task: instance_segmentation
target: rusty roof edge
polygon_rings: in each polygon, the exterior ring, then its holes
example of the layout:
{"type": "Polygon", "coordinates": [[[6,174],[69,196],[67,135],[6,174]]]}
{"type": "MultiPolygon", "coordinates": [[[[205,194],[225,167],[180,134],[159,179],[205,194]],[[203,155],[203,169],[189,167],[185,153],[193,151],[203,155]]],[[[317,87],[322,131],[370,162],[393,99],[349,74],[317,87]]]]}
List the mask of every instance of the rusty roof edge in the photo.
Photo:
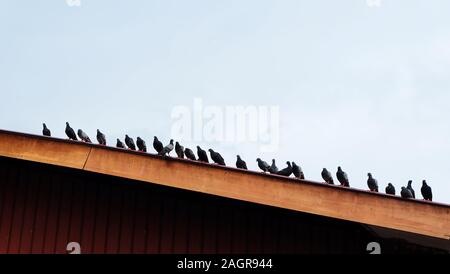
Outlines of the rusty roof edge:
{"type": "MultiPolygon", "coordinates": [[[[424,204],[443,207],[450,209],[450,204],[447,204],[439,202],[432,202],[424,200],[414,199],[405,199],[398,196],[394,196],[386,194],[380,192],[376,193],[371,191],[354,188],[343,187],[339,185],[332,185],[321,182],[306,180],[302,180],[291,177],[287,177],[274,174],[266,174],[261,172],[250,170],[244,170],[228,166],[223,166],[185,159],[174,157],[168,157],[164,160],[171,161],[177,161],[192,164],[210,167],[211,168],[224,169],[240,173],[253,174],[259,176],[271,176],[272,178],[276,178],[280,180],[294,182],[299,182],[314,185],[320,187],[334,188],[340,191],[347,191],[359,193],[367,195],[375,195],[390,199],[394,199],[416,203],[424,204]]],[[[54,137],[50,137],[39,135],[4,130],[0,128],[0,134],[16,135],[26,137],[60,142],[72,144],[82,145],[90,147],[89,152],[95,147],[96,148],[124,152],[141,156],[156,158],[162,158],[158,155],[153,153],[147,153],[118,148],[109,146],[105,146],[91,143],[87,143],[54,137]]],[[[90,154],[88,153],[85,164],[87,162],[90,154]]],[[[83,165],[83,170],[86,168],[83,165]]]]}

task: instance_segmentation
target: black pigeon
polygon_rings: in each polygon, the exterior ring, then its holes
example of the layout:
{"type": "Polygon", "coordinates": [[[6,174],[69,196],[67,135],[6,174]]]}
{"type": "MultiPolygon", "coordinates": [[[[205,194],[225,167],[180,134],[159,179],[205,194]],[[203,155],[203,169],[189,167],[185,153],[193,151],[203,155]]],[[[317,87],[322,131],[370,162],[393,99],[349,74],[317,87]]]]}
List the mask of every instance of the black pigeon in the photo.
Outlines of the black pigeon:
{"type": "Polygon", "coordinates": [[[325,168],[324,167],[321,173],[321,175],[325,182],[329,184],[333,184],[334,185],[333,177],[332,176],[331,172],[330,172],[325,168]]]}
{"type": "Polygon", "coordinates": [[[401,190],[401,197],[404,198],[409,199],[413,198],[413,196],[410,190],[404,187],[402,187],[401,190]]]}
{"type": "Polygon", "coordinates": [[[119,140],[121,139],[117,139],[116,147],[118,148],[122,148],[125,149],[126,148],[124,144],[119,140]]]}
{"type": "Polygon", "coordinates": [[[390,183],[388,183],[388,185],[385,190],[386,194],[395,195],[396,193],[395,187],[390,183]]]}
{"type": "Polygon", "coordinates": [[[267,163],[267,162],[264,161],[259,158],[257,158],[258,166],[262,171],[263,169],[263,172],[268,172],[268,171],[270,167],[267,163]]]}
{"type": "Polygon", "coordinates": [[[292,172],[296,178],[303,180],[305,179],[304,173],[303,172],[301,168],[301,167],[296,164],[294,163],[296,162],[292,162],[292,172]]]}
{"type": "Polygon", "coordinates": [[[348,176],[341,168],[340,165],[336,174],[337,178],[341,185],[342,186],[349,187],[349,183],[348,176]]]}
{"type": "Polygon", "coordinates": [[[272,159],[272,164],[269,168],[268,171],[272,174],[277,174],[279,170],[278,169],[277,165],[276,167],[275,159],[272,159]]]}
{"type": "Polygon", "coordinates": [[[185,154],[184,156],[184,147],[179,144],[179,142],[176,142],[175,145],[175,151],[178,157],[180,158],[184,158],[185,154]]]}
{"type": "Polygon", "coordinates": [[[51,137],[51,132],[47,127],[45,123],[43,123],[43,130],[42,132],[44,136],[48,136],[51,137]]]}
{"type": "Polygon", "coordinates": [[[409,180],[408,183],[407,188],[411,193],[413,198],[415,199],[415,192],[413,188],[412,187],[412,180],[409,180]]]}
{"type": "Polygon", "coordinates": [[[219,153],[214,151],[211,149],[209,149],[210,154],[211,158],[216,164],[224,166],[226,165],[223,158],[219,153]]]}
{"type": "Polygon", "coordinates": [[[143,152],[147,152],[147,149],[145,141],[142,138],[138,137],[137,136],[136,144],[138,148],[139,151],[143,152]]]}
{"type": "Polygon", "coordinates": [[[422,195],[425,200],[433,201],[432,200],[432,191],[431,187],[427,185],[426,180],[423,180],[421,190],[422,195]]]}
{"type": "Polygon", "coordinates": [[[198,160],[204,162],[209,163],[208,157],[206,151],[200,148],[200,146],[197,146],[197,150],[198,160]]]}
{"type": "Polygon", "coordinates": [[[99,131],[101,130],[97,129],[97,140],[100,145],[105,145],[106,147],[106,139],[105,135],[101,132],[99,131]]]}
{"type": "Polygon", "coordinates": [[[156,136],[154,136],[153,147],[158,154],[163,150],[163,146],[162,142],[160,142],[156,136]]]}
{"type": "Polygon", "coordinates": [[[371,173],[368,173],[368,177],[367,184],[370,190],[371,191],[378,192],[378,183],[376,179],[374,178],[373,177],[371,173]]]}
{"type": "Polygon", "coordinates": [[[83,141],[87,143],[92,143],[90,139],[86,133],[82,130],[80,129],[78,129],[77,133],[79,138],[83,141]]]}
{"type": "Polygon", "coordinates": [[[75,131],[70,126],[68,122],[66,122],[66,127],[65,132],[67,136],[68,136],[70,140],[76,140],[76,141],[78,140],[76,136],[75,131]]]}
{"type": "Polygon", "coordinates": [[[288,176],[288,177],[292,174],[293,170],[290,162],[288,161],[285,163],[289,166],[279,171],[277,174],[283,176],[288,176]]]}
{"type": "Polygon", "coordinates": [[[238,154],[237,156],[236,167],[238,168],[247,170],[248,169],[245,160],[244,162],[238,154]]]}
{"type": "Polygon", "coordinates": [[[169,144],[162,149],[159,153],[159,155],[164,156],[167,154],[170,156],[170,152],[174,149],[173,139],[171,139],[169,144]]]}
{"type": "Polygon", "coordinates": [[[125,143],[130,150],[136,150],[136,146],[135,145],[134,140],[127,135],[125,137],[125,143]]]}
{"type": "Polygon", "coordinates": [[[187,148],[185,148],[185,152],[184,150],[185,155],[188,159],[193,160],[195,161],[196,159],[195,155],[191,149],[187,148]]]}

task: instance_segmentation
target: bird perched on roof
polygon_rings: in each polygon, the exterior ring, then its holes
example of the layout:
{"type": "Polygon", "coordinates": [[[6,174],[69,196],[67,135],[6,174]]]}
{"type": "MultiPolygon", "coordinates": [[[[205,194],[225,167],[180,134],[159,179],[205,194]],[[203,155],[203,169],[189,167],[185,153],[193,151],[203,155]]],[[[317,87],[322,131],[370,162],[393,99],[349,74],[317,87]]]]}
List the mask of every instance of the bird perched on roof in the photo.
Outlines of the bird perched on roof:
{"type": "Polygon", "coordinates": [[[79,129],[78,128],[77,134],[79,138],[83,141],[87,143],[92,143],[89,137],[88,136],[83,130],[79,129]]]}
{"type": "Polygon", "coordinates": [[[186,157],[191,160],[194,160],[195,162],[196,158],[195,155],[191,149],[187,148],[185,148],[184,152],[186,157]]]}
{"type": "Polygon", "coordinates": [[[277,174],[278,172],[279,171],[277,165],[276,167],[275,159],[272,159],[272,163],[268,170],[271,174],[277,174]]]}
{"type": "Polygon", "coordinates": [[[292,162],[292,172],[296,178],[303,180],[305,179],[304,173],[303,172],[300,166],[299,166],[294,162],[292,162]]]}
{"type": "Polygon", "coordinates": [[[395,195],[396,193],[395,187],[390,183],[388,183],[388,185],[385,190],[386,194],[395,195]]]}
{"type": "Polygon", "coordinates": [[[209,163],[208,157],[206,151],[200,148],[200,146],[197,146],[197,151],[198,159],[199,161],[209,163]]]}
{"type": "Polygon", "coordinates": [[[119,140],[121,139],[117,139],[116,147],[118,148],[122,148],[125,149],[126,148],[124,144],[119,140]]]}
{"type": "Polygon", "coordinates": [[[264,171],[262,172],[268,172],[268,171],[270,167],[267,163],[267,162],[264,161],[259,158],[256,159],[256,160],[258,163],[258,167],[262,170],[264,171]]]}
{"type": "Polygon", "coordinates": [[[158,154],[162,156],[166,156],[166,154],[170,156],[170,152],[174,149],[173,139],[171,139],[169,144],[162,149],[158,154]]]}
{"type": "Polygon", "coordinates": [[[415,199],[415,192],[413,188],[412,187],[412,180],[409,180],[408,183],[407,188],[411,193],[413,198],[415,199]]]}
{"type": "Polygon", "coordinates": [[[184,147],[179,144],[179,142],[176,142],[175,145],[175,151],[178,157],[180,158],[184,158],[185,154],[184,156],[184,147]]]}
{"type": "Polygon", "coordinates": [[[349,182],[347,173],[343,171],[341,167],[339,166],[336,174],[337,178],[341,185],[342,186],[349,187],[349,182]]]}
{"type": "Polygon", "coordinates": [[[143,152],[147,152],[147,149],[145,141],[142,138],[138,137],[137,136],[136,144],[138,148],[139,151],[143,152]]]}
{"type": "Polygon", "coordinates": [[[66,122],[66,126],[65,131],[66,134],[70,140],[74,140],[76,141],[78,140],[76,136],[75,131],[70,126],[68,122],[66,122]]]}
{"type": "Polygon", "coordinates": [[[219,153],[214,151],[215,150],[209,149],[208,151],[210,152],[210,156],[214,163],[215,163],[219,165],[226,166],[226,165],[223,158],[219,153]]]}
{"type": "Polygon", "coordinates": [[[51,137],[51,132],[47,127],[45,123],[43,123],[43,130],[42,132],[44,136],[48,136],[51,137]]]}
{"type": "Polygon", "coordinates": [[[106,147],[106,137],[102,132],[101,133],[99,129],[97,129],[97,140],[100,145],[105,145],[106,147]]]}
{"type": "Polygon", "coordinates": [[[130,150],[136,150],[136,147],[133,139],[127,135],[125,137],[125,143],[130,150]]]}
{"type": "Polygon", "coordinates": [[[158,154],[163,150],[163,146],[162,142],[160,142],[156,136],[154,136],[153,147],[158,154]]]}
{"type": "Polygon", "coordinates": [[[278,172],[277,174],[282,176],[286,176],[288,177],[292,174],[293,170],[290,162],[288,160],[286,163],[288,166],[285,168],[279,171],[278,172]]]}
{"type": "Polygon", "coordinates": [[[321,173],[321,175],[325,182],[329,184],[334,184],[333,178],[331,172],[330,172],[325,168],[324,167],[321,173]]]}
{"type": "Polygon", "coordinates": [[[432,201],[432,191],[431,187],[427,185],[426,180],[423,180],[421,189],[421,193],[424,199],[427,200],[432,201]]]}
{"type": "Polygon", "coordinates": [[[405,187],[401,187],[401,193],[400,193],[402,198],[411,199],[413,198],[413,196],[410,190],[405,187]]]}
{"type": "Polygon", "coordinates": [[[368,173],[368,177],[367,184],[370,190],[371,191],[378,192],[378,183],[376,179],[374,178],[373,177],[371,173],[368,173]]]}
{"type": "Polygon", "coordinates": [[[240,155],[237,155],[236,167],[238,168],[247,170],[248,169],[245,161],[241,159],[240,155]]]}

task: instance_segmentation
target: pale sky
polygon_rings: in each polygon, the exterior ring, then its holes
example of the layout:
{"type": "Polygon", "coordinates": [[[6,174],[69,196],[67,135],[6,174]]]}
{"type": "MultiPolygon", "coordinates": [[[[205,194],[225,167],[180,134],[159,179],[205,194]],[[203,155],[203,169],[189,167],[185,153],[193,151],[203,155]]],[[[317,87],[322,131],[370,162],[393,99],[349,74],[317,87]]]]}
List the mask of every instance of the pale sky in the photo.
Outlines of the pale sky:
{"type": "MultiPolygon", "coordinates": [[[[370,7],[365,0],[329,1],[283,0],[178,0],[140,1],[82,0],[80,6],[70,7],[65,0],[0,0],[0,129],[39,134],[45,121],[55,136],[64,138],[65,121],[69,121],[76,131],[80,127],[94,139],[97,127],[105,133],[110,144],[127,133],[134,138],[141,135],[151,147],[152,136],[157,135],[167,144],[170,137],[172,109],[179,104],[192,107],[194,98],[201,98],[206,105],[278,106],[280,110],[280,147],[273,153],[260,153],[258,143],[225,144],[217,142],[199,144],[205,149],[211,147],[223,155],[228,165],[233,165],[238,152],[252,169],[257,169],[255,159],[260,157],[267,161],[275,157],[281,168],[288,159],[302,165],[307,179],[321,181],[320,172],[326,166],[334,175],[339,164],[348,173],[351,186],[367,190],[367,173],[371,172],[378,180],[381,191],[390,182],[395,185],[398,194],[410,178],[420,200],[421,180],[426,179],[432,188],[435,202],[450,203],[450,184],[447,180],[450,167],[450,0],[381,0],[379,7],[370,7]]],[[[182,144],[194,148],[196,144],[179,140],[182,144]]]]}

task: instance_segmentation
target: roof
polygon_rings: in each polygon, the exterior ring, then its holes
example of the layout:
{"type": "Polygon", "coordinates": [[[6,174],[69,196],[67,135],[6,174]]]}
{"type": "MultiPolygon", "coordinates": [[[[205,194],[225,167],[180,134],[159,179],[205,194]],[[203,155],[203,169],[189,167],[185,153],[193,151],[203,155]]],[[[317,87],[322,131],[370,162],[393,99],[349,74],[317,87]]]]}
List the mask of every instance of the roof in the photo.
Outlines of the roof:
{"type": "Polygon", "coordinates": [[[420,200],[406,200],[399,197],[311,181],[266,174],[183,159],[168,157],[163,158],[157,155],[55,138],[0,130],[0,156],[42,163],[120,177],[229,198],[345,220],[450,240],[450,205],[420,200]]]}

